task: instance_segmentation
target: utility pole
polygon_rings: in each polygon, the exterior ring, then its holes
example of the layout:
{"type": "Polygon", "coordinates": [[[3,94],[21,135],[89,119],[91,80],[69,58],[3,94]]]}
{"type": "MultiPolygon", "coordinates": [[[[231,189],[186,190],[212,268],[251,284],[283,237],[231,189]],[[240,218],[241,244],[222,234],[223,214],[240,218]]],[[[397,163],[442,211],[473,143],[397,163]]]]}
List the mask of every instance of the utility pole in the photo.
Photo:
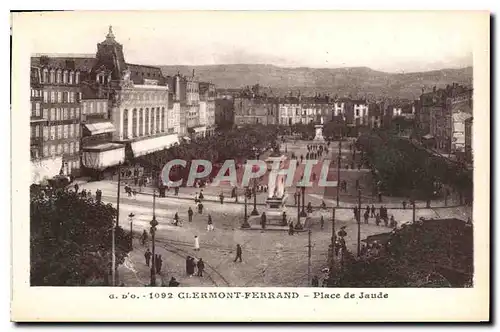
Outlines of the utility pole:
{"type": "Polygon", "coordinates": [[[337,208],[333,207],[332,216],[332,237],[331,241],[332,247],[333,248],[335,244],[336,233],[335,232],[335,219],[336,209],[337,208]]]}
{"type": "Polygon", "coordinates": [[[117,211],[116,226],[119,226],[119,217],[120,201],[121,183],[121,162],[119,162],[118,167],[118,177],[117,196],[117,211]]]}
{"type": "Polygon", "coordinates": [[[358,205],[357,224],[358,228],[357,229],[357,255],[359,258],[360,254],[360,233],[361,217],[360,219],[361,213],[361,190],[358,190],[358,205]]]}
{"type": "Polygon", "coordinates": [[[150,223],[151,227],[152,245],[152,250],[151,271],[151,286],[156,286],[156,280],[155,267],[156,269],[155,260],[155,237],[156,227],[158,223],[156,219],[155,213],[156,191],[154,191],[153,196],[153,217],[150,223]]]}
{"type": "Polygon", "coordinates": [[[308,286],[311,286],[311,247],[312,249],[311,240],[311,229],[309,229],[308,232],[308,286]]]}
{"type": "Polygon", "coordinates": [[[112,286],[115,286],[116,284],[116,263],[115,244],[115,225],[112,225],[112,286]]]}
{"type": "Polygon", "coordinates": [[[115,286],[116,282],[116,268],[117,270],[116,261],[116,255],[115,250],[116,252],[115,243],[116,239],[115,238],[115,228],[119,226],[120,209],[119,205],[120,201],[120,197],[121,167],[121,161],[118,165],[118,177],[117,198],[117,211],[116,222],[112,227],[112,268],[111,266],[112,272],[112,286],[115,286]]]}
{"type": "Polygon", "coordinates": [[[336,201],[337,207],[339,206],[339,202],[340,186],[340,172],[341,154],[341,139],[339,142],[339,146],[337,162],[337,194],[336,201]]]}

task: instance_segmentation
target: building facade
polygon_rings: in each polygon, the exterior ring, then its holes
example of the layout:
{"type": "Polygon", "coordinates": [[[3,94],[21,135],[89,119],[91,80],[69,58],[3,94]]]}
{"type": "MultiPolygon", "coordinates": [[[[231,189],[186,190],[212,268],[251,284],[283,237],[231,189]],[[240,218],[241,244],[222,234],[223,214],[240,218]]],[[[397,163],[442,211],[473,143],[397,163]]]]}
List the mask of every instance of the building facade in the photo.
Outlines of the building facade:
{"type": "Polygon", "coordinates": [[[78,176],[81,170],[80,153],[81,129],[81,114],[82,82],[88,75],[94,63],[94,59],[90,57],[59,55],[55,56],[39,55],[31,58],[31,86],[32,114],[31,118],[32,136],[32,143],[31,148],[33,160],[52,159],[61,159],[61,164],[59,172],[65,175],[78,176]]]}
{"type": "Polygon", "coordinates": [[[209,136],[213,135],[215,128],[215,109],[216,107],[215,102],[216,92],[215,85],[211,83],[207,82],[200,82],[199,85],[200,107],[200,120],[205,124],[206,128],[206,135],[209,136]],[[204,116],[202,118],[202,107],[203,109],[204,116]]]}
{"type": "Polygon", "coordinates": [[[160,150],[168,148],[178,142],[177,133],[173,132],[173,122],[168,121],[169,91],[166,81],[158,67],[146,66],[126,63],[123,51],[123,46],[117,42],[111,28],[105,40],[97,45],[97,51],[95,63],[89,76],[87,87],[95,96],[89,99],[87,107],[91,107],[99,99],[108,99],[108,118],[102,118],[99,125],[85,124],[90,135],[101,135],[103,130],[112,133],[111,139],[85,145],[82,155],[82,162],[89,171],[98,172],[126,161],[134,163],[135,158],[160,150]]]}
{"type": "Polygon", "coordinates": [[[278,118],[279,108],[277,99],[259,98],[234,98],[234,122],[237,126],[253,124],[273,125],[278,123],[278,118]]]}

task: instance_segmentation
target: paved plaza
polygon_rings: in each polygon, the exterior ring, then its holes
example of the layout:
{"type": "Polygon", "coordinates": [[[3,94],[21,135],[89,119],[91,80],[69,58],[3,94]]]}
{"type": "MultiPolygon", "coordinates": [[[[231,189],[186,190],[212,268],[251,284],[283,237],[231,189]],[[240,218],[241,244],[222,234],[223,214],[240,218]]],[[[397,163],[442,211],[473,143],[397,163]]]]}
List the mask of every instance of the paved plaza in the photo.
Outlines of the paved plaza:
{"type": "MultiPolygon", "coordinates": [[[[171,190],[166,197],[156,198],[155,213],[158,220],[156,250],[162,257],[164,262],[157,284],[167,281],[173,276],[184,286],[308,286],[308,236],[306,231],[290,236],[286,231],[251,229],[241,229],[244,213],[243,197],[236,203],[230,197],[231,186],[223,184],[222,189],[226,197],[224,204],[220,204],[218,196],[222,188],[205,187],[204,212],[199,215],[193,196],[200,188],[181,188],[178,197],[171,190]],[[206,261],[206,274],[202,277],[187,277],[185,267],[185,258],[189,255],[206,261]],[[243,262],[234,262],[237,243],[243,247],[243,262]],[[207,222],[210,213],[215,227],[213,231],[207,231],[207,222]],[[194,235],[200,238],[200,251],[194,252],[194,235]],[[194,211],[193,221],[189,223],[187,213],[189,206],[194,211]],[[181,226],[174,226],[173,219],[177,212],[181,221],[181,226]]],[[[144,253],[146,246],[141,245],[138,239],[143,230],[149,230],[153,212],[153,189],[144,187],[142,192],[130,197],[122,189],[120,203],[120,226],[129,231],[131,226],[135,236],[134,249],[119,270],[119,281],[128,286],[141,286],[149,284],[150,269],[145,265],[144,253]],[[135,214],[132,220],[127,216],[131,213],[135,214]]],[[[313,187],[306,191],[306,203],[311,202],[315,207],[309,215],[312,241],[311,274],[321,276],[321,270],[327,266],[327,253],[332,233],[332,207],[336,206],[335,196],[323,188],[313,187]],[[327,205],[327,209],[319,209],[322,199],[327,205]],[[321,215],[325,221],[324,228],[319,227],[321,215]]],[[[356,252],[357,228],[352,209],[356,201],[344,194],[340,198],[340,208],[336,209],[336,229],[346,225],[346,240],[349,251],[356,252]]],[[[472,214],[469,207],[443,207],[441,202],[433,202],[434,208],[425,208],[425,203],[419,202],[416,211],[416,218],[458,218],[464,220],[472,214]]],[[[81,183],[81,188],[94,193],[96,189],[102,190],[103,202],[116,205],[117,195],[117,183],[110,181],[81,183]]],[[[401,208],[401,198],[384,199],[384,204],[399,224],[411,221],[413,210],[401,208]]],[[[369,224],[361,224],[361,239],[374,234],[389,232],[390,228],[375,225],[374,218],[370,218],[369,224]]],[[[286,153],[305,154],[305,143],[286,143],[286,153]]],[[[264,212],[267,193],[260,193],[257,198],[259,214],[264,212]]],[[[352,170],[341,173],[363,178],[369,173],[365,171],[352,170]]],[[[290,205],[287,209],[287,215],[295,217],[297,210],[290,195],[290,205]]],[[[337,168],[331,167],[327,180],[335,180],[337,168]]],[[[325,158],[336,158],[335,142],[325,158]]],[[[363,197],[363,208],[372,202],[370,197],[363,197]]],[[[248,202],[248,214],[252,209],[253,199],[248,202]]],[[[381,204],[375,203],[376,208],[381,204]]]]}

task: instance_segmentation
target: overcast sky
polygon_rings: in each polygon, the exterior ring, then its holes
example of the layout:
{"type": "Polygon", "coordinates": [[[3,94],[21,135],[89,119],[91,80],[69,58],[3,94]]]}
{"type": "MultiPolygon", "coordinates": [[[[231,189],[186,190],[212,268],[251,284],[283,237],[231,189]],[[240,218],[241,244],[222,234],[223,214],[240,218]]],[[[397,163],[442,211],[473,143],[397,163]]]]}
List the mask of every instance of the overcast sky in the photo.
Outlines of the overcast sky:
{"type": "MultiPolygon", "coordinates": [[[[467,14],[458,12],[445,14],[434,12],[407,13],[401,12],[386,13],[360,12],[309,12],[74,12],[38,14],[30,13],[18,22],[26,24],[29,20],[31,27],[30,31],[33,53],[96,53],[96,43],[103,41],[111,24],[117,41],[123,44],[126,62],[153,65],[194,65],[252,63],[262,63],[290,67],[326,67],[330,68],[364,66],[377,70],[392,72],[406,72],[431,70],[443,68],[459,68],[472,65],[472,52],[475,34],[471,30],[467,14]]],[[[15,38],[16,21],[14,20],[13,33],[15,38]]]]}

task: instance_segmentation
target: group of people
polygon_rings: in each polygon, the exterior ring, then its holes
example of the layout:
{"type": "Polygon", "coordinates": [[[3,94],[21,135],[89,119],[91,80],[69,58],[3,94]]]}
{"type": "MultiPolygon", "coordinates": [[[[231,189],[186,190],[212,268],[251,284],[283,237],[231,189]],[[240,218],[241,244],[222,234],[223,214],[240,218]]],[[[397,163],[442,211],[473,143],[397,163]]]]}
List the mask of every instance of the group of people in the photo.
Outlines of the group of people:
{"type": "Polygon", "coordinates": [[[149,268],[151,262],[151,267],[154,268],[157,274],[161,274],[162,265],[163,263],[162,256],[158,254],[156,254],[153,258],[151,252],[148,247],[144,255],[146,264],[149,268]]]}
{"type": "MultiPolygon", "coordinates": [[[[89,197],[89,198],[93,196],[92,195],[91,191],[87,191],[86,188],[79,192],[79,187],[78,183],[75,183],[73,187],[74,187],[75,194],[80,195],[80,197],[84,198],[89,197]]],[[[102,200],[102,192],[100,189],[96,189],[95,196],[96,201],[99,202],[102,200]]]]}
{"type": "Polygon", "coordinates": [[[197,272],[196,275],[202,277],[203,277],[203,274],[205,266],[204,262],[202,258],[199,258],[197,262],[196,262],[194,257],[190,256],[187,256],[186,261],[186,274],[190,277],[192,277],[195,273],[195,268],[197,268],[197,272]]]}
{"type": "MultiPolygon", "coordinates": [[[[368,204],[363,215],[365,224],[368,224],[370,218],[375,218],[375,223],[378,227],[382,221],[386,227],[397,228],[397,223],[392,214],[389,219],[388,213],[388,209],[382,205],[379,209],[379,213],[377,213],[374,205],[372,203],[371,208],[368,204]]],[[[360,216],[361,212],[356,205],[353,209],[355,219],[361,221],[360,216]]]]}

